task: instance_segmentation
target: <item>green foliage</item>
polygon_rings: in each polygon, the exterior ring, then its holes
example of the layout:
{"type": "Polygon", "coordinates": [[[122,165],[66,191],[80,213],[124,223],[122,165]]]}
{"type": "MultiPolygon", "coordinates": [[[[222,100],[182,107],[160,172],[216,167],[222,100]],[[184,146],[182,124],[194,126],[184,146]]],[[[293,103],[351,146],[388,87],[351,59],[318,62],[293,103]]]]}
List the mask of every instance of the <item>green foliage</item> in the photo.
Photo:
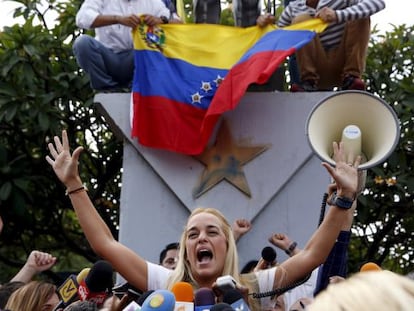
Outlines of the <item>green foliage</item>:
{"type": "Polygon", "coordinates": [[[194,19],[193,14],[193,1],[191,0],[183,0],[184,4],[184,9],[186,13],[186,15],[184,18],[182,17],[186,23],[192,23],[194,19]]]}
{"type": "MultiPolygon", "coordinates": [[[[398,115],[401,125],[401,138],[393,154],[388,158],[387,162],[368,171],[368,177],[364,194],[359,200],[358,212],[353,230],[359,238],[354,238],[351,244],[351,266],[353,271],[357,271],[361,263],[369,261],[375,262],[390,270],[402,273],[407,273],[414,270],[414,243],[413,239],[414,223],[414,195],[414,170],[414,70],[412,54],[414,49],[414,26],[401,25],[384,34],[374,33],[371,40],[367,60],[366,79],[369,91],[379,96],[392,106],[398,115]]],[[[371,122],[376,122],[374,115],[371,122]]]]}
{"type": "Polygon", "coordinates": [[[220,18],[220,24],[224,25],[233,26],[234,26],[234,19],[232,10],[229,8],[225,8],[227,9],[222,10],[220,18]]]}
{"type": "Polygon", "coordinates": [[[44,7],[40,2],[24,1],[22,7],[16,10],[15,16],[25,16],[25,23],[4,28],[0,35],[0,60],[3,65],[0,72],[0,195],[1,215],[5,224],[0,241],[0,278],[1,282],[9,279],[23,264],[31,250],[38,249],[56,254],[59,259],[59,265],[53,271],[79,270],[89,261],[96,261],[96,256],[87,244],[62,186],[45,160],[47,153],[47,143],[64,128],[68,130],[70,137],[76,137],[76,144],[91,146],[82,156],[82,173],[85,181],[90,181],[90,193],[98,209],[109,223],[114,235],[117,235],[117,220],[122,147],[109,130],[105,121],[97,112],[92,101],[93,95],[87,77],[80,71],[72,53],[72,43],[77,34],[74,18],[80,2],[50,1],[42,14],[39,8],[44,7]],[[58,18],[51,21],[51,26],[46,24],[48,14],[53,12],[58,18]]]}

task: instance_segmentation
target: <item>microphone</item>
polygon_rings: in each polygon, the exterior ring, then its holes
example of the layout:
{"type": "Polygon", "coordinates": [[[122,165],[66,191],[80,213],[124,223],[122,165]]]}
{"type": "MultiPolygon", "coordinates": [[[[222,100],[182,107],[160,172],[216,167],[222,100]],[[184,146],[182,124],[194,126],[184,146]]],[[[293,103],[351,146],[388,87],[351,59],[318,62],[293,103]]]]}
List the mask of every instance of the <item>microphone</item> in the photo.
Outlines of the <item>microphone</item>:
{"type": "Polygon", "coordinates": [[[78,291],[79,283],[85,278],[88,273],[90,269],[89,268],[85,268],[79,272],[77,276],[72,274],[67,278],[57,290],[57,294],[60,300],[53,310],[53,311],[60,310],[65,308],[72,303],[79,299],[78,295],[78,291]]]}
{"type": "Polygon", "coordinates": [[[250,311],[249,307],[243,298],[243,297],[240,291],[236,289],[231,289],[227,291],[226,291],[223,296],[223,302],[224,302],[230,305],[234,310],[245,311],[250,311]]]}
{"type": "MultiPolygon", "coordinates": [[[[156,290],[147,297],[144,301],[142,305],[140,310],[143,311],[173,311],[175,307],[176,301],[173,293],[167,290],[156,290]]],[[[136,309],[126,309],[129,311],[134,311],[138,309],[136,309]]]]}
{"type": "Polygon", "coordinates": [[[235,311],[232,306],[227,303],[221,302],[211,306],[213,307],[209,310],[212,311],[235,311]]]}
{"type": "Polygon", "coordinates": [[[85,268],[81,270],[76,277],[77,282],[78,284],[82,282],[87,276],[89,273],[91,269],[92,268],[85,268]]]}
{"type": "Polygon", "coordinates": [[[373,271],[381,271],[382,269],[381,267],[376,264],[372,262],[368,262],[361,266],[360,271],[360,272],[373,271]]]}
{"type": "Polygon", "coordinates": [[[86,300],[95,302],[99,306],[101,306],[107,297],[110,290],[113,286],[113,270],[112,265],[108,262],[103,260],[99,260],[93,265],[85,279],[79,283],[78,293],[80,300],[84,301],[86,300]]]}
{"type": "Polygon", "coordinates": [[[143,292],[133,286],[130,283],[126,282],[118,285],[115,285],[112,289],[112,293],[121,300],[125,295],[128,295],[131,300],[135,300],[139,298],[142,294],[143,292]]]}
{"type": "Polygon", "coordinates": [[[134,302],[134,300],[129,303],[122,311],[137,311],[141,310],[141,307],[145,301],[154,291],[155,290],[149,290],[140,295],[134,302]]]}
{"type": "Polygon", "coordinates": [[[215,306],[215,295],[212,289],[208,288],[200,288],[195,292],[194,299],[194,311],[207,311],[211,309],[214,304],[215,306]]]}
{"type": "Polygon", "coordinates": [[[276,252],[273,247],[267,246],[262,249],[261,256],[266,263],[267,263],[267,267],[271,267],[274,262],[277,256],[276,252]]]}
{"type": "Polygon", "coordinates": [[[191,284],[187,282],[176,282],[178,283],[174,284],[171,290],[175,297],[175,311],[194,311],[194,293],[193,288],[191,284]]]}
{"type": "Polygon", "coordinates": [[[57,294],[60,300],[58,304],[54,310],[56,310],[67,307],[69,305],[79,299],[78,295],[78,291],[79,283],[86,277],[89,272],[90,268],[85,268],[79,272],[77,276],[72,274],[67,278],[57,290],[57,294]]]}
{"type": "Polygon", "coordinates": [[[151,290],[144,292],[136,301],[139,306],[142,306],[144,302],[154,291],[155,290],[151,290]]]}

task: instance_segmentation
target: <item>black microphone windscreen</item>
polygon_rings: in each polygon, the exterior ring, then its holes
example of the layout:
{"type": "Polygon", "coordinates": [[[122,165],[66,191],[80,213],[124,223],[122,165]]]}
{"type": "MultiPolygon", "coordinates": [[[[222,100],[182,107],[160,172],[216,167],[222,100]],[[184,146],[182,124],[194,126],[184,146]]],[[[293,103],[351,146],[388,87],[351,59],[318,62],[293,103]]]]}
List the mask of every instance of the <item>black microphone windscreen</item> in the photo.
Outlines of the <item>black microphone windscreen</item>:
{"type": "Polygon", "coordinates": [[[100,292],[109,291],[113,286],[113,270],[112,265],[108,262],[104,260],[99,260],[93,265],[85,279],[85,283],[88,288],[90,292],[100,292]]]}
{"type": "Polygon", "coordinates": [[[154,290],[150,290],[145,292],[136,300],[136,301],[138,305],[142,306],[142,305],[146,298],[154,292],[154,290]]]}
{"type": "Polygon", "coordinates": [[[276,259],[276,252],[273,247],[268,246],[266,247],[264,247],[261,254],[262,257],[266,262],[271,263],[276,259]]]}
{"type": "Polygon", "coordinates": [[[232,304],[237,301],[244,298],[243,297],[242,293],[239,290],[235,289],[230,289],[226,291],[223,296],[223,302],[231,305],[232,304]]]}
{"type": "Polygon", "coordinates": [[[199,288],[197,291],[196,289],[194,301],[195,306],[203,306],[214,305],[215,303],[215,295],[212,289],[208,288],[199,288]]]}
{"type": "Polygon", "coordinates": [[[232,306],[227,303],[222,302],[214,305],[210,308],[210,311],[235,311],[232,307],[232,306]]]}

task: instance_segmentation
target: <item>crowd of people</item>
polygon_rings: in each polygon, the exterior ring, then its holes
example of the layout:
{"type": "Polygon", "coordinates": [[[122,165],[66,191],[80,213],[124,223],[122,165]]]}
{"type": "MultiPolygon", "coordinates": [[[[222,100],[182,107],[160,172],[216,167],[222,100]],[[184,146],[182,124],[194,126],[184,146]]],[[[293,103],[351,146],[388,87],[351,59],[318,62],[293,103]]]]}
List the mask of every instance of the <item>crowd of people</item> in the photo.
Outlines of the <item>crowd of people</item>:
{"type": "MultiPolygon", "coordinates": [[[[240,269],[236,241],[251,229],[251,222],[245,219],[237,219],[232,225],[219,210],[209,207],[197,207],[191,213],[179,240],[165,246],[161,251],[158,264],[150,262],[115,239],[95,208],[80,177],[78,169],[81,145],[71,152],[66,130],[48,145],[50,154],[46,158],[58,178],[64,185],[85,236],[96,254],[125,279],[120,296],[113,294],[113,286],[107,284],[98,290],[94,286],[102,285],[99,269],[83,278],[68,278],[76,287],[75,302],[67,302],[58,286],[50,282],[34,280],[37,273],[53,268],[57,259],[51,254],[35,250],[30,253],[24,266],[12,279],[3,283],[0,288],[0,310],[20,311],[89,310],[125,311],[130,303],[144,304],[155,294],[163,295],[162,290],[173,291],[175,285],[184,282],[190,285],[194,292],[207,287],[214,293],[214,304],[225,301],[226,291],[217,283],[218,277],[229,276],[249,310],[366,310],[410,310],[414,301],[414,282],[410,279],[387,270],[363,271],[347,276],[347,255],[358,194],[361,190],[361,175],[357,170],[362,158],[348,159],[342,143],[333,142],[335,166],[326,163],[322,164],[334,182],[328,186],[327,193],[329,207],[320,224],[302,249],[284,233],[272,233],[268,242],[285,252],[290,257],[281,263],[275,258],[270,262],[265,257],[253,259],[250,266],[240,269]]],[[[285,8],[277,21],[271,13],[262,14],[256,3],[238,0],[240,7],[251,8],[252,12],[244,12],[260,27],[275,23],[283,27],[311,18],[320,18],[329,24],[327,29],[296,53],[297,65],[291,64],[291,91],[302,92],[324,90],[337,88],[343,90],[355,89],[364,90],[366,86],[362,79],[370,31],[370,16],[385,8],[384,0],[301,0],[285,1],[285,8]]],[[[134,67],[134,60],[131,30],[143,21],[150,26],[171,23],[183,23],[183,18],[178,15],[173,1],[167,0],[118,1],[84,0],[76,17],[76,23],[81,29],[95,29],[95,37],[83,34],[75,40],[73,51],[79,66],[89,75],[92,88],[101,91],[116,91],[130,88],[134,67]]],[[[228,304],[228,310],[236,310],[235,306],[228,304]]],[[[0,232],[3,225],[0,217],[0,232]]]]}
{"type": "MultiPolygon", "coordinates": [[[[271,306],[270,297],[254,298],[247,293],[272,291],[289,285],[302,279],[323,263],[333,247],[340,232],[353,216],[354,209],[332,205],[322,222],[304,248],[296,254],[294,246],[285,247],[293,256],[276,267],[261,269],[244,275],[239,273],[237,250],[233,228],[219,211],[213,208],[196,208],[190,215],[178,245],[178,256],[172,259],[177,262],[174,270],[149,262],[114,238],[92,204],[78,172],[78,161],[83,148],[79,146],[72,153],[69,149],[69,142],[66,131],[62,131],[62,138],[56,136],[53,143],[48,144],[50,155],[46,157],[59,179],[65,186],[82,228],[91,246],[97,254],[112,264],[115,270],[130,284],[141,291],[165,289],[171,290],[177,282],[188,282],[195,290],[201,288],[215,288],[217,278],[223,275],[229,275],[233,277],[237,285],[244,294],[252,310],[261,310],[262,306],[271,306]]],[[[333,167],[326,163],[323,164],[335,182],[336,196],[355,199],[358,187],[358,175],[357,168],[360,162],[360,156],[352,163],[346,163],[342,144],[333,143],[337,166],[333,167]]],[[[247,230],[251,224],[240,222],[236,228],[247,230]]],[[[281,236],[275,240],[286,241],[281,236]]]]}
{"type": "MultiPolygon", "coordinates": [[[[334,182],[327,189],[329,209],[307,244],[302,249],[285,234],[277,233],[269,236],[269,242],[287,253],[290,257],[282,262],[260,258],[256,266],[249,272],[240,273],[236,240],[251,229],[251,223],[245,219],[238,219],[231,225],[218,209],[198,207],[191,212],[179,241],[167,245],[160,253],[159,263],[151,263],[115,239],[91,202],[78,172],[79,157],[84,148],[79,146],[71,153],[67,131],[62,131],[62,137],[54,136],[54,143],[48,143],[50,153],[46,158],[60,181],[64,184],[85,236],[93,249],[111,268],[90,269],[86,277],[76,279],[78,287],[76,302],[68,305],[62,304],[61,290],[57,290],[56,285],[46,282],[31,280],[35,274],[54,265],[57,259],[49,254],[36,251],[28,260],[31,264],[24,265],[13,280],[22,282],[8,297],[4,308],[11,311],[22,310],[123,310],[131,300],[132,295],[136,301],[145,294],[150,293],[143,303],[155,293],[162,294],[164,289],[173,293],[175,285],[185,282],[195,292],[206,287],[213,292],[217,303],[226,298],[226,293],[217,282],[219,277],[228,276],[234,281],[233,286],[239,291],[250,310],[292,310],[296,308],[324,304],[336,295],[323,294],[332,287],[332,276],[339,276],[341,287],[347,288],[347,284],[370,282],[379,278],[390,278],[395,280],[387,286],[401,286],[400,290],[389,291],[388,301],[393,303],[401,297],[412,300],[414,283],[407,278],[388,271],[362,272],[367,274],[378,273],[376,277],[346,276],[346,255],[349,236],[341,240],[340,236],[350,231],[360,185],[360,175],[357,169],[362,158],[347,159],[342,143],[333,143],[335,166],[326,163],[322,163],[334,182]],[[119,273],[127,282],[126,291],[121,299],[116,295],[111,295],[113,288],[111,280],[113,271],[119,273]],[[108,270],[110,281],[104,281],[104,274],[108,279],[108,270]],[[110,284],[99,288],[102,283],[110,284]],[[313,274],[319,277],[308,277],[313,274]],[[337,198],[343,199],[338,203],[337,198]]],[[[349,296],[358,294],[350,291],[349,296]]],[[[390,310],[405,310],[396,308],[390,310]]]]}

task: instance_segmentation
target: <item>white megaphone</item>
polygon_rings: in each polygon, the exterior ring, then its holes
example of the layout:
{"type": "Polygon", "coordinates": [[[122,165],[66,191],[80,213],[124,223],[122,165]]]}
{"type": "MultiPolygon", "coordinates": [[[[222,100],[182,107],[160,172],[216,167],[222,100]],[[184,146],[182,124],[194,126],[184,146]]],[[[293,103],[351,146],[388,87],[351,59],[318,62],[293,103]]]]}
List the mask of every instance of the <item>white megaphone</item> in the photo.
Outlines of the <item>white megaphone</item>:
{"type": "Polygon", "coordinates": [[[314,107],[308,117],[306,124],[306,134],[310,145],[312,149],[321,160],[329,163],[335,166],[335,162],[332,157],[333,153],[332,141],[338,142],[343,141],[347,159],[350,163],[358,155],[362,156],[363,160],[358,169],[363,170],[373,167],[383,162],[388,158],[395,148],[399,140],[400,134],[400,128],[399,121],[394,111],[389,104],[377,97],[369,93],[362,91],[341,91],[325,98],[314,107]]]}

